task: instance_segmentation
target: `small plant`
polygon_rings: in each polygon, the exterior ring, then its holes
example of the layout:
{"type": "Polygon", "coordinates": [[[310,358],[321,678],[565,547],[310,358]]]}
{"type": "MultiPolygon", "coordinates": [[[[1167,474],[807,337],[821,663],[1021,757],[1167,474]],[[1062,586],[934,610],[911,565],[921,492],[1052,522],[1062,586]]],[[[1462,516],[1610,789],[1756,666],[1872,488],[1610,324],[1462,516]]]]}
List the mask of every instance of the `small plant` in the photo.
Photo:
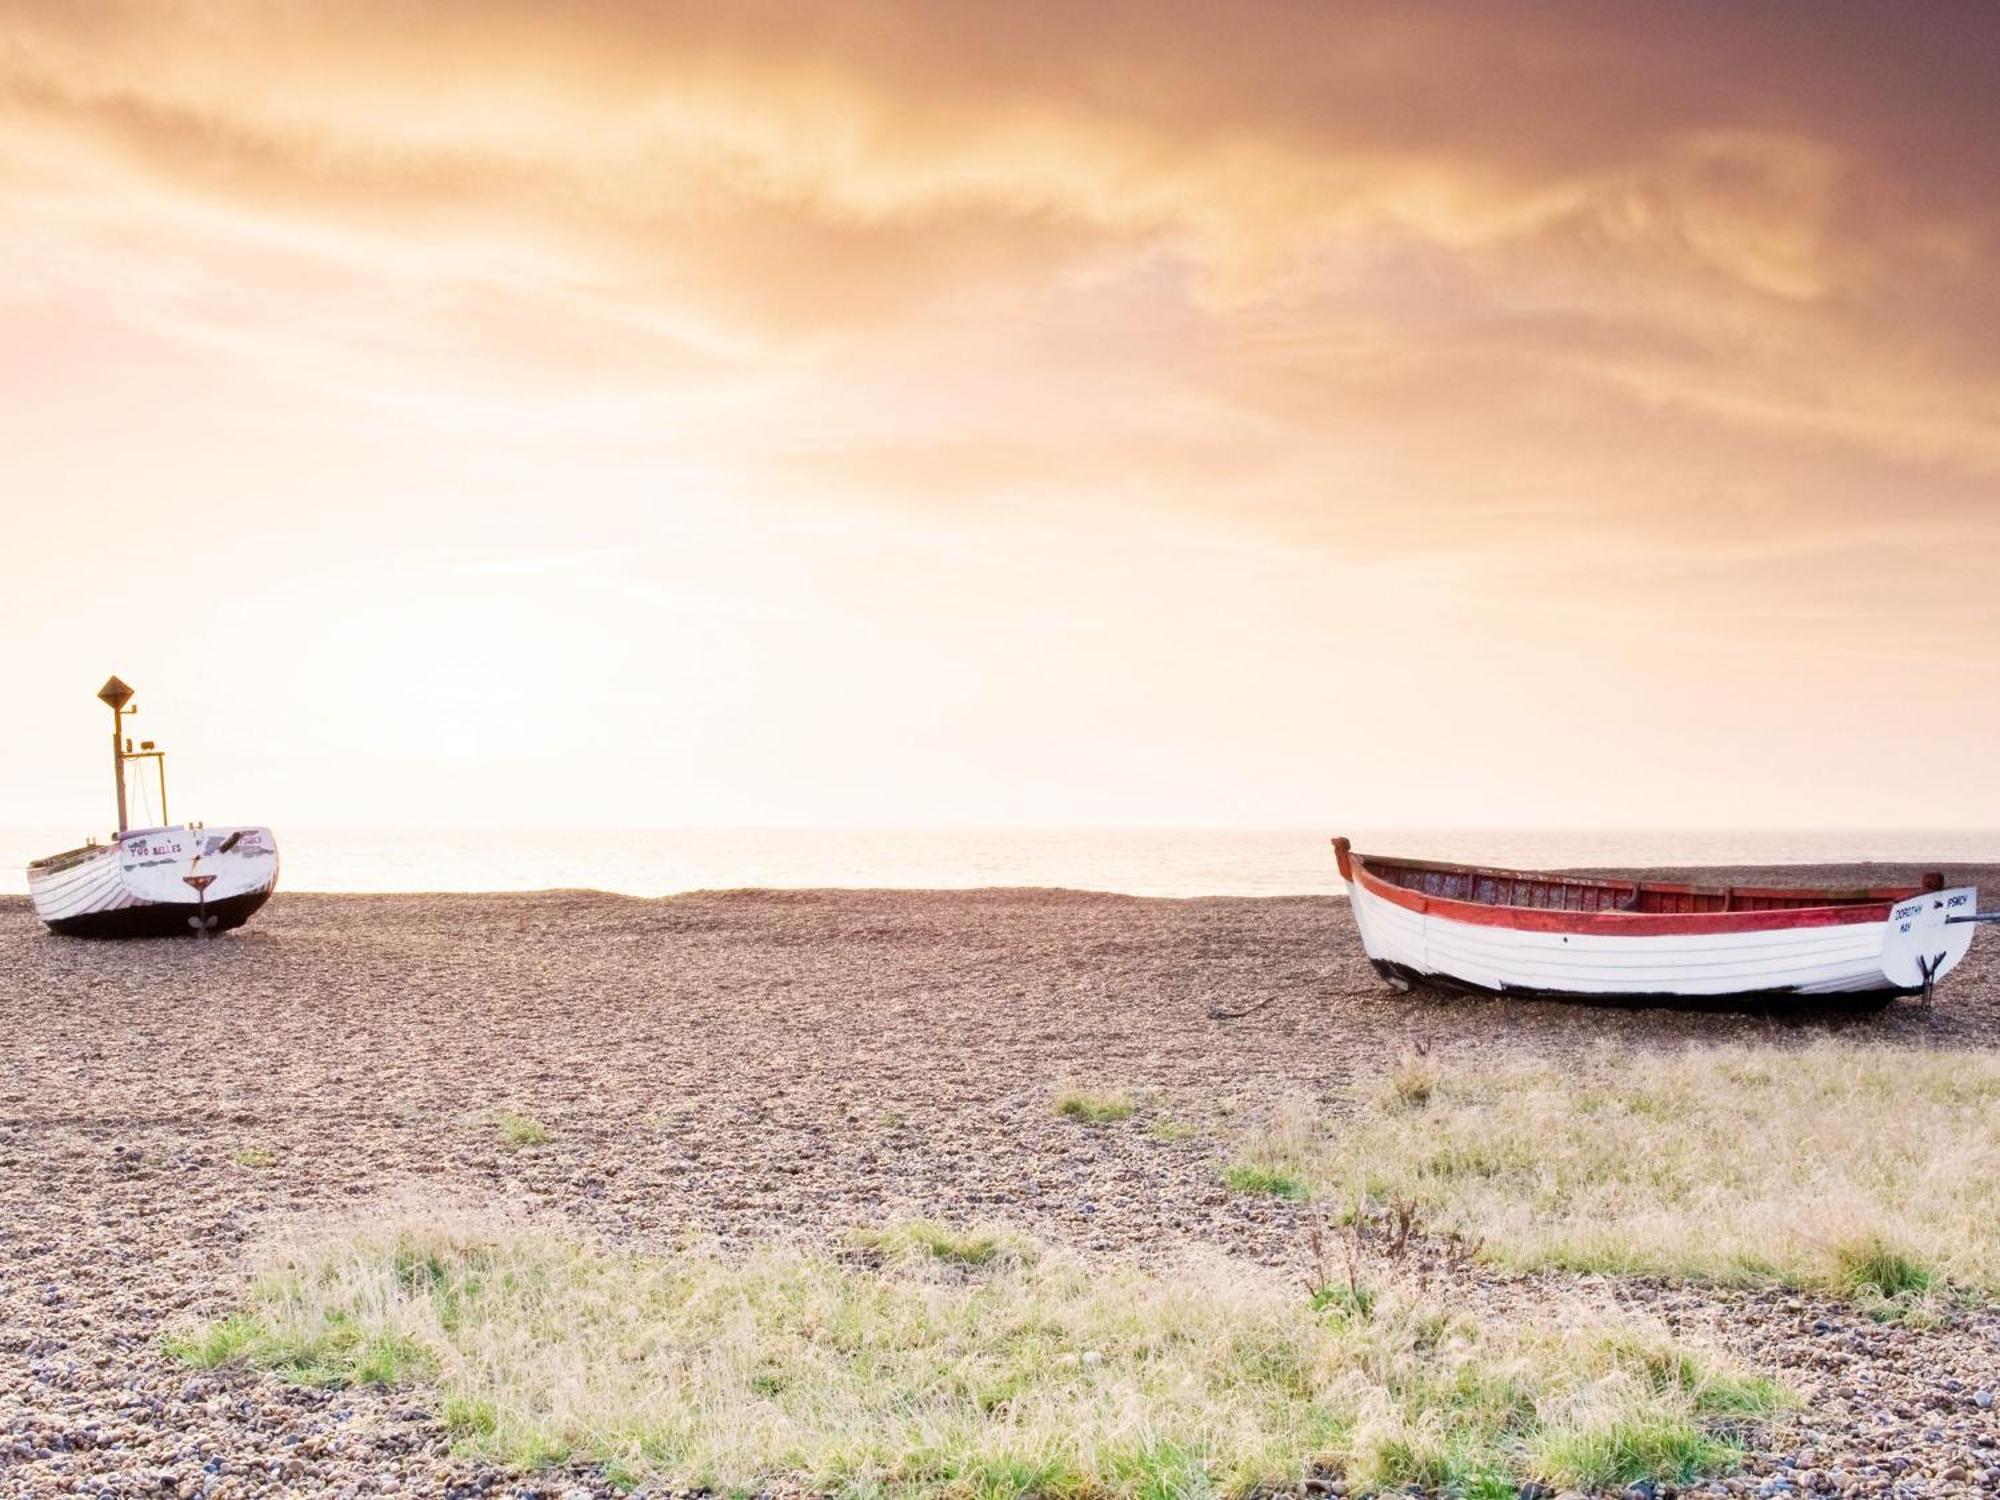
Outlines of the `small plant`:
{"type": "Polygon", "coordinates": [[[232,1158],[237,1164],[247,1167],[259,1169],[271,1167],[276,1164],[277,1156],[269,1150],[261,1147],[248,1147],[235,1152],[232,1158]]]}
{"type": "Polygon", "coordinates": [[[1919,1259],[1887,1243],[1880,1235],[1839,1243],[1831,1251],[1833,1285],[1867,1316],[1877,1322],[1902,1324],[1917,1330],[1937,1327],[1944,1321],[1943,1305],[1949,1301],[1947,1279],[1919,1259]]]}
{"type": "Polygon", "coordinates": [[[1316,1217],[1307,1225],[1306,1236],[1312,1267],[1306,1278],[1309,1305],[1314,1312],[1328,1315],[1338,1323],[1366,1321],[1377,1303],[1377,1290],[1362,1279],[1361,1268],[1365,1225],[1353,1218],[1345,1223],[1339,1241],[1342,1252],[1338,1266],[1334,1262],[1322,1224],[1316,1217]]]}
{"type": "Polygon", "coordinates": [[[1233,1190],[1248,1194],[1271,1196],[1293,1201],[1304,1201],[1311,1195],[1306,1182],[1297,1174],[1269,1165],[1253,1163],[1241,1163],[1227,1168],[1223,1174],[1224,1181],[1233,1190]]]}
{"type": "Polygon", "coordinates": [[[1420,1204],[1414,1198],[1398,1197],[1389,1203],[1386,1215],[1386,1253],[1393,1259],[1401,1259],[1409,1250],[1412,1240],[1423,1235],[1425,1227],[1420,1204]]]}
{"type": "Polygon", "coordinates": [[[1055,1112],[1062,1117],[1093,1125],[1101,1125],[1125,1120],[1133,1115],[1135,1106],[1131,1098],[1123,1093],[1094,1094],[1085,1092],[1072,1091],[1064,1094],[1056,1101],[1055,1112]]]}
{"type": "Polygon", "coordinates": [[[1154,1139],[1171,1144],[1195,1138],[1201,1133],[1196,1126],[1166,1118],[1162,1118],[1154,1121],[1148,1128],[1148,1132],[1154,1139]]]}
{"type": "Polygon", "coordinates": [[[1839,1289],[1853,1298],[1875,1297],[1886,1301],[1921,1296],[1931,1291],[1938,1281],[1931,1269],[1915,1258],[1895,1248],[1878,1235],[1837,1245],[1832,1252],[1835,1281],[1839,1289]]]}
{"type": "Polygon", "coordinates": [[[1315,1312],[1330,1314],[1343,1321],[1366,1319],[1375,1307],[1377,1295],[1372,1287],[1362,1283],[1333,1283],[1321,1287],[1312,1294],[1308,1302],[1315,1312]]]}
{"type": "Polygon", "coordinates": [[[550,1130],[540,1121],[523,1115],[505,1114],[497,1120],[496,1125],[501,1141],[506,1145],[515,1149],[546,1144],[552,1137],[550,1130]]]}

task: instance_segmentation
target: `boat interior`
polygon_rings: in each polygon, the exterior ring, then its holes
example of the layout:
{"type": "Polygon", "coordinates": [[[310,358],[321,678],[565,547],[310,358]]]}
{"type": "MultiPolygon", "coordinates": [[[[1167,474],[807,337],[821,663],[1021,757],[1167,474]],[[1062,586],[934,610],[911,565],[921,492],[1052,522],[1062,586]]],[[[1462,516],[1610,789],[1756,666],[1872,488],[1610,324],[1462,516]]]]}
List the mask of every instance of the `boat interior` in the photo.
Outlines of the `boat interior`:
{"type": "Polygon", "coordinates": [[[1605,911],[1669,914],[1780,910],[1851,905],[1875,905],[1902,900],[1919,891],[1943,889],[1942,875],[1926,874],[1921,885],[1889,888],[1784,888],[1702,885],[1629,878],[1516,871],[1354,854],[1353,861],[1384,882],[1435,897],[1485,905],[1592,912],[1605,911]]]}
{"type": "Polygon", "coordinates": [[[93,842],[85,845],[30,861],[28,868],[31,874],[49,874],[79,864],[116,846],[93,842]]]}

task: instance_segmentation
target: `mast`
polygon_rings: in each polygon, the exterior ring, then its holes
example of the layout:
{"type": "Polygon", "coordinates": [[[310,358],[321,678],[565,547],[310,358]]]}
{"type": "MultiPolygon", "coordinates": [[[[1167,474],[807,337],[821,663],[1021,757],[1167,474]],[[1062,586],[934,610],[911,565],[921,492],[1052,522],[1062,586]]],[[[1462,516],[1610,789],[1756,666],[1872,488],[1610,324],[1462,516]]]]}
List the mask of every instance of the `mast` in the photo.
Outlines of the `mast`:
{"type": "Polygon", "coordinates": [[[122,722],[134,693],[130,687],[113,674],[96,695],[112,709],[114,716],[113,747],[117,799],[118,831],[121,838],[128,830],[128,811],[124,764],[126,757],[125,741],[122,732],[122,722]]]}

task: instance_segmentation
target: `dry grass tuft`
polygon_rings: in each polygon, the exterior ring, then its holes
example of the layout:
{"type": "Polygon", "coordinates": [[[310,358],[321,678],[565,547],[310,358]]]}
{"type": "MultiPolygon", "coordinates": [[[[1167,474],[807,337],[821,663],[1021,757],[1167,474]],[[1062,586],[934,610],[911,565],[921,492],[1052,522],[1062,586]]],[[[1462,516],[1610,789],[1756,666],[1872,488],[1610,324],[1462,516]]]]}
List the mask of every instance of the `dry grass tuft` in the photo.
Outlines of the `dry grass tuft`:
{"type": "Polygon", "coordinates": [[[1427,1044],[1417,1043],[1390,1068],[1385,1076],[1382,1102],[1391,1109],[1415,1110],[1424,1108],[1435,1094],[1442,1076],[1440,1064],[1430,1056],[1427,1044]]]}
{"type": "Polygon", "coordinates": [[[1879,1312],[1915,1312],[1947,1289],[1989,1297],[2000,1288],[2000,1058],[1986,1053],[1908,1051],[1825,1042],[1795,1050],[1731,1046],[1641,1056],[1605,1048],[1568,1067],[1529,1062],[1439,1073],[1418,1110],[1395,1080],[1377,1092],[1355,1124],[1301,1151],[1296,1121],[1248,1147],[1250,1155],[1281,1153],[1316,1191],[1371,1214],[1397,1203],[1416,1202],[1434,1225],[1482,1242],[1487,1257],[1515,1265],[1798,1284],[1846,1293],[1879,1312]]]}
{"type": "Polygon", "coordinates": [[[1215,1258],[1164,1276],[1048,1250],[969,1263],[922,1253],[929,1231],[876,1267],[782,1246],[735,1258],[704,1249],[641,1256],[492,1219],[388,1219],[272,1251],[242,1313],[180,1337],[175,1352],[200,1365],[246,1361],[316,1383],[383,1378],[430,1382],[461,1448],[520,1466],[593,1459],[624,1480],[739,1494],[795,1486],[849,1497],[906,1495],[1131,1497],[1246,1496],[1336,1470],[1360,1487],[1422,1483],[1490,1494],[1530,1477],[1560,1484],[1687,1478],[1731,1466],[1738,1454],[1719,1433],[1773,1409],[1775,1389],[1697,1357],[1647,1326],[1581,1321],[1559,1328],[1492,1328],[1392,1285],[1356,1307],[1319,1308],[1272,1273],[1215,1258]]]}
{"type": "Polygon", "coordinates": [[[981,1268],[1003,1258],[1024,1259],[1033,1253],[1025,1240],[1004,1231],[993,1229],[958,1230],[928,1219],[904,1222],[880,1228],[864,1228],[853,1231],[849,1237],[856,1247],[885,1259],[915,1256],[964,1267],[981,1268]]]}

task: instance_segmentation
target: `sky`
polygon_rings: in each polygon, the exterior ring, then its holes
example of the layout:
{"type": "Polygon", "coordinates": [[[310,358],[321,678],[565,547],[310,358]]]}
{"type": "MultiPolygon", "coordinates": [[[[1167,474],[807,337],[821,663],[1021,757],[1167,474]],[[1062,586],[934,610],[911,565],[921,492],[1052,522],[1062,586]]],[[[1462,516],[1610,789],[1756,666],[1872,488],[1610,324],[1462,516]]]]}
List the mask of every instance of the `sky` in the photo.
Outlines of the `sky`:
{"type": "Polygon", "coordinates": [[[171,761],[177,816],[323,825],[1998,827],[2000,475],[2000,10],[1989,5],[1496,3],[1041,3],[232,3],[0,0],[0,581],[14,647],[0,656],[0,823],[108,824],[102,678],[123,675],[171,761]]]}

